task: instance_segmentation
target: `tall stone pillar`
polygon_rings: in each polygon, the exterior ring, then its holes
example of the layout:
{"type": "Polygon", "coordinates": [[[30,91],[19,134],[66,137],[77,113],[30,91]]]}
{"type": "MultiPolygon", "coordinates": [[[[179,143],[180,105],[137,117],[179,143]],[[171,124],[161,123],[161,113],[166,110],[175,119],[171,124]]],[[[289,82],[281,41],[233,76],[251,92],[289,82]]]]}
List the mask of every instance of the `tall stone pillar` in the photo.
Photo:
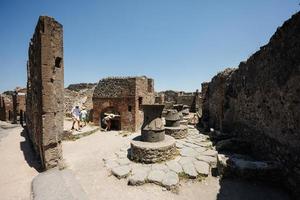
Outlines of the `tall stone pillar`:
{"type": "Polygon", "coordinates": [[[61,141],[63,132],[64,108],[64,76],[63,53],[63,29],[62,25],[50,17],[44,16],[40,16],[35,31],[30,43],[28,52],[29,56],[27,67],[28,73],[26,108],[26,113],[27,129],[36,151],[40,156],[42,165],[45,170],[56,166],[62,158],[61,141]]]}

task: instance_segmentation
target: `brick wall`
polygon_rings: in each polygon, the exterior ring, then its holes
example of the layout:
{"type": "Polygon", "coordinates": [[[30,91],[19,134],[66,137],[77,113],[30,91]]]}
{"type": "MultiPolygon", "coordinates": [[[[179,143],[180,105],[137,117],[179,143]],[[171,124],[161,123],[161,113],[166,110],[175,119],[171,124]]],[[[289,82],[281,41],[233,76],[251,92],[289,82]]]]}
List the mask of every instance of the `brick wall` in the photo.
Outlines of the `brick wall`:
{"type": "Polygon", "coordinates": [[[50,17],[45,16],[41,16],[38,21],[35,31],[30,43],[28,54],[29,58],[27,66],[28,77],[27,86],[26,114],[27,122],[27,130],[37,153],[40,157],[44,168],[47,169],[57,166],[62,157],[61,146],[61,138],[63,133],[64,99],[64,76],[63,53],[63,30],[62,25],[50,17]]]}
{"type": "Polygon", "coordinates": [[[114,77],[112,78],[107,78],[100,80],[94,91],[93,100],[93,122],[98,125],[104,112],[109,108],[112,108],[116,114],[120,114],[121,130],[133,131],[137,131],[141,127],[143,119],[143,113],[140,108],[140,104],[154,104],[154,83],[153,79],[149,79],[146,77],[114,77]]]}

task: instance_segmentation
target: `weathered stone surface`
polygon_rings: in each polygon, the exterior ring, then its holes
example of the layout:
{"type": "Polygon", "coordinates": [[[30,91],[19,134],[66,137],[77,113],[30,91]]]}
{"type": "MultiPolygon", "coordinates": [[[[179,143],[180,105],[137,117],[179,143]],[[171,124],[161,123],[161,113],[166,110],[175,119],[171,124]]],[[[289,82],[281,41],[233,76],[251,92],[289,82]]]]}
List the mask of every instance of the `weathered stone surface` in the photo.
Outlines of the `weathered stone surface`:
{"type": "Polygon", "coordinates": [[[196,147],[195,150],[199,153],[201,153],[207,150],[207,148],[203,147],[196,147]]]}
{"type": "Polygon", "coordinates": [[[131,170],[131,167],[128,165],[122,165],[124,166],[119,166],[112,168],[112,172],[114,176],[115,175],[118,178],[124,178],[128,176],[131,170]]]}
{"type": "Polygon", "coordinates": [[[132,175],[130,176],[128,181],[129,185],[140,185],[144,184],[147,179],[148,173],[146,170],[139,170],[141,171],[137,171],[132,175]]]}
{"type": "Polygon", "coordinates": [[[47,169],[55,167],[62,158],[61,140],[63,134],[64,100],[64,76],[63,53],[63,30],[62,25],[50,17],[45,16],[41,16],[36,27],[35,32],[31,40],[29,48],[29,57],[27,67],[28,74],[27,87],[26,110],[26,127],[35,150],[40,157],[43,168],[47,169]]]}
{"type": "Polygon", "coordinates": [[[55,168],[42,173],[41,173],[33,179],[32,184],[32,199],[35,200],[73,200],[75,199],[88,200],[89,198],[71,170],[67,169],[63,170],[59,170],[55,168]]]}
{"type": "Polygon", "coordinates": [[[218,152],[214,150],[208,149],[207,151],[201,152],[201,155],[209,156],[216,157],[218,154],[218,152]]]}
{"type": "Polygon", "coordinates": [[[173,171],[177,173],[181,173],[183,170],[180,164],[177,162],[173,160],[171,161],[166,162],[167,168],[168,166],[169,170],[173,171]]]}
{"type": "Polygon", "coordinates": [[[198,174],[193,164],[194,163],[187,163],[182,165],[184,173],[190,177],[191,178],[196,178],[198,174]]]}
{"type": "Polygon", "coordinates": [[[100,124],[105,112],[110,112],[121,116],[115,120],[112,128],[135,132],[141,127],[143,120],[143,113],[140,109],[140,104],[153,104],[155,99],[154,90],[154,83],[153,79],[143,76],[138,77],[111,77],[100,80],[95,89],[92,100],[93,100],[93,120],[94,124],[98,125],[100,124]]]}
{"type": "Polygon", "coordinates": [[[160,170],[151,170],[148,175],[148,181],[152,183],[159,184],[157,185],[162,185],[162,182],[166,175],[166,173],[164,171],[160,170]]]}
{"type": "Polygon", "coordinates": [[[186,148],[182,148],[180,151],[181,156],[186,157],[194,157],[198,155],[198,152],[193,149],[194,148],[184,147],[186,148]]]}
{"type": "Polygon", "coordinates": [[[274,181],[283,179],[281,173],[282,167],[279,163],[272,161],[260,161],[254,160],[250,157],[236,154],[232,155],[222,155],[222,154],[218,156],[218,169],[220,174],[227,177],[233,176],[234,177],[236,176],[248,179],[254,179],[274,181]]]}
{"type": "Polygon", "coordinates": [[[154,142],[145,142],[141,141],[137,138],[132,140],[131,143],[131,159],[138,162],[149,163],[153,163],[165,161],[170,159],[177,155],[177,150],[175,144],[175,140],[173,137],[165,135],[165,140],[158,142],[152,143],[154,142]]]}
{"type": "Polygon", "coordinates": [[[294,192],[299,196],[300,192],[298,185],[300,185],[300,176],[296,172],[294,167],[295,163],[300,163],[300,150],[299,146],[300,138],[300,83],[300,61],[299,57],[300,51],[300,14],[299,12],[294,15],[279,28],[271,38],[268,44],[262,47],[245,62],[241,62],[238,69],[229,69],[215,76],[202,93],[204,97],[203,108],[203,115],[202,124],[207,128],[213,128],[222,132],[228,133],[235,137],[245,140],[251,144],[251,149],[256,156],[262,159],[269,160],[278,160],[283,164],[285,177],[286,182],[294,192]]]}
{"type": "Polygon", "coordinates": [[[118,159],[117,161],[119,164],[120,165],[129,165],[131,163],[129,159],[127,158],[120,158],[122,159],[118,159]]]}
{"type": "Polygon", "coordinates": [[[208,176],[210,172],[210,168],[209,164],[203,161],[195,161],[194,164],[195,168],[198,173],[199,174],[203,176],[208,176]]]}
{"type": "Polygon", "coordinates": [[[133,175],[142,171],[147,172],[147,173],[152,169],[151,165],[147,165],[134,163],[130,165],[132,166],[131,167],[132,171],[131,172],[133,175]]]}
{"type": "Polygon", "coordinates": [[[169,171],[169,170],[166,164],[162,163],[157,163],[152,165],[152,170],[161,170],[165,172],[169,171]]]}
{"type": "Polygon", "coordinates": [[[181,149],[182,148],[185,146],[181,143],[179,142],[176,142],[176,147],[181,149]]]}
{"type": "Polygon", "coordinates": [[[105,166],[109,169],[111,169],[117,166],[119,166],[119,163],[115,160],[108,160],[106,161],[105,162],[105,166]]]}
{"type": "Polygon", "coordinates": [[[181,159],[177,162],[180,164],[182,165],[180,166],[182,166],[188,163],[193,163],[193,161],[197,160],[193,157],[184,157],[180,158],[181,159]]]}
{"type": "Polygon", "coordinates": [[[204,155],[198,155],[196,158],[197,160],[206,162],[207,163],[213,168],[217,167],[217,157],[208,156],[204,155]]]}
{"type": "Polygon", "coordinates": [[[170,188],[175,187],[177,186],[179,182],[179,178],[177,174],[174,172],[171,171],[167,173],[166,174],[162,182],[162,185],[168,189],[172,189],[170,188]]]}
{"type": "Polygon", "coordinates": [[[169,135],[175,138],[175,139],[179,139],[186,138],[187,136],[188,130],[187,126],[181,125],[177,127],[165,127],[165,134],[169,135]]]}

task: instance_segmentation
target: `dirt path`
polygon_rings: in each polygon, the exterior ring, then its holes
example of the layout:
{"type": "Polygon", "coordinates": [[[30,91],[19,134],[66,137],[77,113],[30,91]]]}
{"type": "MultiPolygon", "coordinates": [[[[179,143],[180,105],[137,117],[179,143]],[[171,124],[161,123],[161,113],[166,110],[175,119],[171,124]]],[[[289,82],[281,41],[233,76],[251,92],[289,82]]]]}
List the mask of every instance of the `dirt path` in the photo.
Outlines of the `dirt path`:
{"type": "Polygon", "coordinates": [[[27,200],[30,198],[31,184],[32,179],[39,173],[35,168],[38,164],[35,160],[28,142],[26,142],[22,132],[24,128],[18,127],[16,128],[2,130],[6,135],[1,139],[0,144],[0,158],[1,162],[0,167],[0,200],[13,200],[15,199],[20,200],[27,200]]]}
{"type": "Polygon", "coordinates": [[[122,137],[116,132],[99,132],[75,141],[63,142],[63,151],[68,167],[72,169],[90,198],[91,199],[121,200],[124,199],[136,200],[145,199],[174,200],[179,199],[196,200],[224,200],[253,199],[257,200],[270,199],[278,200],[283,199],[288,199],[287,194],[279,189],[264,185],[235,180],[219,181],[219,179],[214,177],[208,177],[205,181],[199,182],[186,181],[181,183],[179,194],[175,194],[168,191],[164,191],[162,187],[151,184],[146,184],[142,186],[128,186],[126,180],[118,180],[113,176],[109,176],[109,173],[104,166],[102,159],[112,154],[117,151],[125,144],[129,142],[134,135],[127,137],[122,137]]]}

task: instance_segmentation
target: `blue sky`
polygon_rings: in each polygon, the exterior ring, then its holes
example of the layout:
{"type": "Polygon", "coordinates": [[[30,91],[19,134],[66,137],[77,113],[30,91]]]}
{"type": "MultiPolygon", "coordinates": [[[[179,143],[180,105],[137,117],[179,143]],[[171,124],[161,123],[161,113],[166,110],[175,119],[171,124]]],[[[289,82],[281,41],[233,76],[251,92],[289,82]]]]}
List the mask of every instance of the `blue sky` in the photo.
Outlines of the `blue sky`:
{"type": "Polygon", "coordinates": [[[71,0],[67,1],[59,0],[48,1],[44,0],[0,0],[0,92],[13,89],[17,86],[26,86],[26,67],[28,44],[33,33],[39,15],[47,15],[52,16],[64,26],[64,50],[65,84],[84,82],[95,82],[104,77],[110,76],[145,75],[155,79],[155,89],[159,91],[168,89],[193,91],[200,87],[202,81],[208,81],[218,72],[225,68],[238,66],[239,62],[245,60],[267,42],[279,26],[300,8],[298,0],[253,0],[249,1],[233,0],[220,1],[214,0],[203,1],[199,0],[91,0],[87,1],[71,0]]]}

